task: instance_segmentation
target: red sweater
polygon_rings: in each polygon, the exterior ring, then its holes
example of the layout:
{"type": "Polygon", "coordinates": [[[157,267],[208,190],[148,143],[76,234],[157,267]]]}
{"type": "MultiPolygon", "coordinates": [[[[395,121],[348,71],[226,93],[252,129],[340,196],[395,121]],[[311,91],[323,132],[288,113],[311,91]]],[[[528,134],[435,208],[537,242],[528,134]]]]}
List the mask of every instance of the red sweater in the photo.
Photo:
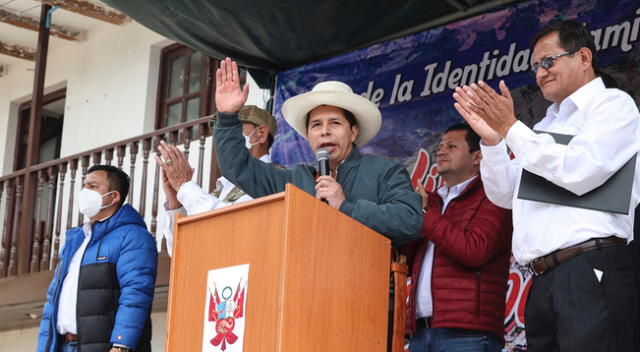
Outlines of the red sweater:
{"type": "Polygon", "coordinates": [[[436,192],[429,193],[428,210],[424,215],[423,238],[409,244],[405,247],[411,269],[410,275],[412,284],[408,293],[406,328],[408,335],[416,330],[415,291],[425,255],[427,240],[431,240],[435,245],[431,285],[432,289],[433,305],[432,328],[458,328],[478,330],[494,333],[501,339],[504,334],[504,316],[511,245],[512,228],[511,211],[495,206],[486,196],[479,176],[463,190],[458,197],[450,201],[444,214],[442,214],[442,200],[436,192]]]}

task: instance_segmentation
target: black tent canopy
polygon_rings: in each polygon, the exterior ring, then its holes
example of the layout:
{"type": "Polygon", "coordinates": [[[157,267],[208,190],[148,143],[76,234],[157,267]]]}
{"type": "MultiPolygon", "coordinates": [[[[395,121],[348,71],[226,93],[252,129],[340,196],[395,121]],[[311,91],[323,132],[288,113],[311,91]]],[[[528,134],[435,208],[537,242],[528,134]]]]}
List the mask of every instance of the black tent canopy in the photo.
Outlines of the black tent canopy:
{"type": "Polygon", "coordinates": [[[517,2],[517,0],[337,0],[127,0],[102,0],[107,4],[121,11],[152,30],[166,37],[177,41],[214,58],[233,57],[241,66],[264,71],[280,71],[361,47],[443,24],[517,2]]]}

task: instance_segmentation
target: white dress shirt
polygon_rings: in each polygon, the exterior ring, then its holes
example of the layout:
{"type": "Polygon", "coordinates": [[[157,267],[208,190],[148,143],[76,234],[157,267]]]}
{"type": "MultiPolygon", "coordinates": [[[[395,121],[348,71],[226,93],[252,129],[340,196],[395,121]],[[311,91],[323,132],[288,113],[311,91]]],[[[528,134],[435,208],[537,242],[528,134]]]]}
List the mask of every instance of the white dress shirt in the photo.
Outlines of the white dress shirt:
{"type": "MultiPolygon", "coordinates": [[[[192,215],[202,213],[208,211],[225,207],[229,205],[243,202],[254,199],[246,194],[232,202],[225,201],[226,197],[236,186],[224,177],[219,177],[216,182],[216,191],[220,191],[219,197],[208,193],[192,181],[183,184],[177,192],[177,198],[183,206],[172,210],[166,209],[167,205],[160,207],[160,220],[163,225],[161,227],[161,234],[165,237],[169,256],[172,256],[173,234],[175,214],[188,215],[192,215]]],[[[258,159],[267,163],[271,163],[271,159],[270,154],[266,154],[258,159]]]]}
{"type": "MultiPolygon", "coordinates": [[[[427,246],[420,273],[416,293],[416,318],[423,318],[431,317],[433,313],[433,299],[431,289],[431,283],[435,246],[432,241],[428,241],[427,246]]],[[[441,213],[443,214],[451,200],[457,198],[470,182],[471,182],[478,176],[476,175],[465,181],[450,188],[446,184],[437,190],[438,195],[442,198],[443,202],[441,213]]]]}
{"type": "Polygon", "coordinates": [[[534,259],[593,238],[602,238],[614,235],[629,240],[633,240],[633,224],[634,210],[639,201],[640,179],[640,162],[636,163],[629,215],[620,214],[527,200],[517,199],[521,174],[523,168],[546,179],[551,182],[578,195],[585,194],[601,185],[640,150],[640,115],[634,101],[628,94],[616,89],[607,89],[600,78],[596,78],[573,93],[559,104],[555,103],[548,108],[545,118],[534,126],[534,130],[571,135],[575,136],[568,145],[556,144],[549,134],[537,134],[519,121],[511,127],[504,141],[494,146],[487,146],[481,143],[483,158],[481,162],[481,174],[487,196],[495,205],[512,209],[514,230],[512,248],[515,259],[521,264],[526,264],[534,259]],[[509,160],[507,146],[514,152],[515,159],[509,160]]]}
{"type": "Polygon", "coordinates": [[[59,296],[58,312],[56,325],[59,334],[67,334],[65,333],[77,334],[76,310],[79,281],[79,271],[84,253],[91,239],[92,233],[91,223],[87,222],[82,227],[84,239],[81,245],[72,257],[67,274],[65,278],[58,278],[62,281],[62,287],[59,296]]]}

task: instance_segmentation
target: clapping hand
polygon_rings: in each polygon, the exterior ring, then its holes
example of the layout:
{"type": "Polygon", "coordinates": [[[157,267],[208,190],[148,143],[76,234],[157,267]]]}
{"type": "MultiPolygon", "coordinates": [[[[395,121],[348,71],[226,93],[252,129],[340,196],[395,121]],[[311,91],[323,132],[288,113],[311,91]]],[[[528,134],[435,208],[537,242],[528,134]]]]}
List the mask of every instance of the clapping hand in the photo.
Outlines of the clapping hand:
{"type": "Polygon", "coordinates": [[[486,145],[494,145],[500,142],[503,137],[505,137],[512,125],[517,121],[514,112],[513,101],[509,90],[504,81],[500,81],[500,88],[501,94],[499,94],[483,81],[469,86],[457,87],[453,96],[455,100],[454,107],[483,140],[486,145]]]}
{"type": "Polygon", "coordinates": [[[190,181],[193,176],[194,170],[190,165],[183,153],[176,147],[168,144],[161,140],[158,150],[163,158],[156,155],[155,158],[157,163],[161,168],[170,186],[177,192],[183,184],[190,181]]]}

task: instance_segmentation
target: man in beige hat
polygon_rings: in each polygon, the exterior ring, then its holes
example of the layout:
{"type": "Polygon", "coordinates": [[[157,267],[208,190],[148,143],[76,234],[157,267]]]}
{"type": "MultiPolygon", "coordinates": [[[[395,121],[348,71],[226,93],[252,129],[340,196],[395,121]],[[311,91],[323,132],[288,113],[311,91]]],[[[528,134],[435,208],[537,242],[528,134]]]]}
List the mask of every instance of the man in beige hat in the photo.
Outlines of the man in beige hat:
{"type": "MultiPolygon", "coordinates": [[[[191,215],[254,199],[224,177],[217,178],[216,187],[212,195],[208,193],[191,180],[193,175],[193,170],[182,152],[174,146],[161,142],[157,149],[162,154],[162,159],[156,156],[157,163],[161,166],[163,173],[163,187],[166,197],[165,206],[160,208],[160,217],[161,231],[167,242],[167,249],[170,256],[172,255],[173,233],[175,214],[191,215]]],[[[270,148],[273,143],[277,127],[274,117],[269,112],[252,105],[245,105],[238,113],[238,118],[242,123],[242,131],[246,149],[252,157],[266,163],[271,163],[270,148]]]]}
{"type": "Polygon", "coordinates": [[[381,124],[381,113],[375,105],[365,98],[352,92],[351,88],[342,82],[332,81],[320,83],[311,91],[285,101],[282,111],[286,121],[307,140],[314,154],[320,147],[328,149],[330,175],[321,177],[311,165],[298,165],[290,169],[280,169],[258,160],[242,148],[241,121],[237,118],[238,112],[247,99],[248,85],[240,89],[237,64],[227,57],[216,72],[216,102],[218,117],[214,131],[214,138],[220,168],[223,175],[254,198],[284,191],[285,185],[290,182],[392,240],[397,245],[416,238],[421,231],[423,220],[420,196],[413,191],[407,170],[400,164],[373,156],[360,154],[358,147],[370,141],[377,133],[381,124]]]}

